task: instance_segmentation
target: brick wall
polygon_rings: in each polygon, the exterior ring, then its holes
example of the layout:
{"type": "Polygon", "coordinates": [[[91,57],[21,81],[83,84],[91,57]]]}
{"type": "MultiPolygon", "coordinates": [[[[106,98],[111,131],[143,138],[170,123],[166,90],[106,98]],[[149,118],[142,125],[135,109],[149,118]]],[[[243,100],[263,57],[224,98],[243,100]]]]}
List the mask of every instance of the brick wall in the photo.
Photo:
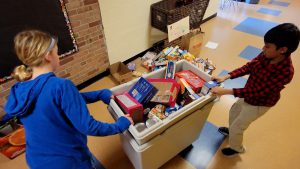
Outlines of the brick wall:
{"type": "MultiPolygon", "coordinates": [[[[107,49],[104,37],[104,33],[101,18],[98,0],[64,0],[67,10],[73,31],[78,45],[79,51],[71,55],[65,57],[61,59],[61,65],[59,69],[56,73],[57,76],[67,78],[72,80],[76,85],[80,84],[97,75],[103,72],[108,68],[109,64],[107,49]]],[[[10,81],[0,85],[0,117],[4,114],[3,107],[6,101],[10,88],[16,81],[10,81]]]]}

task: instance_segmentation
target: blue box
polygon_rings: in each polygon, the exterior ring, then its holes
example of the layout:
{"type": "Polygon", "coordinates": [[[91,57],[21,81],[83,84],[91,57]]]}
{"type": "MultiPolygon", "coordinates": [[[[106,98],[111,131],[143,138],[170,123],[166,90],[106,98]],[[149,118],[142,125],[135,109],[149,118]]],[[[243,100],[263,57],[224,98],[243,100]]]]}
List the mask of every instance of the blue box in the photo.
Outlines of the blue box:
{"type": "Polygon", "coordinates": [[[133,97],[135,99],[140,103],[143,105],[148,103],[157,92],[159,90],[157,89],[149,82],[144,78],[142,76],[137,82],[129,91],[129,95],[133,97]]]}
{"type": "Polygon", "coordinates": [[[220,85],[221,84],[216,81],[208,81],[210,82],[206,82],[202,88],[201,91],[201,93],[205,95],[208,94],[211,88],[215,87],[220,85]]]}

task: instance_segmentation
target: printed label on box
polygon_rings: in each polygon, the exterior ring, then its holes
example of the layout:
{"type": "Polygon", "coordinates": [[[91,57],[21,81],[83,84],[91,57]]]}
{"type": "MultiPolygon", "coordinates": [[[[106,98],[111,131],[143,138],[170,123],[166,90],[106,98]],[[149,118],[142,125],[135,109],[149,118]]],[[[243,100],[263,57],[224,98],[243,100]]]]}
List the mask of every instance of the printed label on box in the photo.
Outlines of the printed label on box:
{"type": "Polygon", "coordinates": [[[145,78],[141,77],[137,82],[129,91],[129,95],[139,102],[139,103],[143,104],[147,104],[154,95],[156,94],[157,90],[152,84],[148,82],[145,78]]]}
{"type": "Polygon", "coordinates": [[[115,96],[127,107],[131,107],[137,105],[136,103],[135,103],[131,100],[125,95],[117,95],[119,96],[115,96]]]}

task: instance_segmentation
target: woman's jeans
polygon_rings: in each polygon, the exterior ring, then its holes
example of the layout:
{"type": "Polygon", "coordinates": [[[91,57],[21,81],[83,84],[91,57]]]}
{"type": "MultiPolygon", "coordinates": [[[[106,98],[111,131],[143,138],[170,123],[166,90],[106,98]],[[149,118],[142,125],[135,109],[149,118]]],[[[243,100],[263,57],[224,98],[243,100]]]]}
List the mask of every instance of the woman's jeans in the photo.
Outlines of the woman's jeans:
{"type": "Polygon", "coordinates": [[[91,160],[92,168],[95,169],[106,169],[104,167],[100,162],[100,160],[99,162],[93,154],[91,154],[91,160]]]}

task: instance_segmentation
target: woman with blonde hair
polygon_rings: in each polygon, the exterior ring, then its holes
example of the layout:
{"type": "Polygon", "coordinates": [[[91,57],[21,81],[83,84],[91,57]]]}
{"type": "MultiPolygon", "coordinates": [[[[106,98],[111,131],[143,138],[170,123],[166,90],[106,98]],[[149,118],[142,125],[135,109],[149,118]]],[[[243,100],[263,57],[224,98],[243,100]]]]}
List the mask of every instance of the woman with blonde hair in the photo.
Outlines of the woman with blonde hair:
{"type": "Polygon", "coordinates": [[[9,116],[17,116],[24,125],[26,138],[26,160],[30,168],[35,169],[79,169],[104,168],[90,152],[87,146],[87,135],[98,136],[104,136],[118,134],[124,132],[133,123],[131,118],[126,116],[120,117],[116,123],[110,124],[97,121],[89,114],[86,104],[95,102],[101,100],[108,105],[113,94],[107,89],[90,92],[80,93],[70,80],[57,77],[53,73],[59,66],[59,57],[57,53],[57,40],[48,34],[37,30],[29,30],[18,33],[15,37],[15,50],[18,57],[25,65],[16,67],[13,75],[18,82],[12,86],[5,110],[9,116]]]}

